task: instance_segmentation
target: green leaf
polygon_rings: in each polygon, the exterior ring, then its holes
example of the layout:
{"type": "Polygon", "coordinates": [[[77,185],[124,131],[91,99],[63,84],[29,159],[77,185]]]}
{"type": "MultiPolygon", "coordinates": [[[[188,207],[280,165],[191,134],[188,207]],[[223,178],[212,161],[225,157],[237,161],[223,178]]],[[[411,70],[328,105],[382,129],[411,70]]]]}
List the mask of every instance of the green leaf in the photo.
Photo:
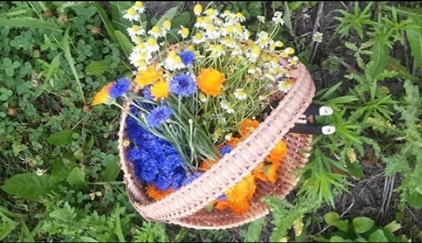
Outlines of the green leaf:
{"type": "Polygon", "coordinates": [[[380,5],[385,9],[390,11],[394,8],[397,13],[402,15],[406,15],[409,17],[422,18],[422,9],[420,8],[414,8],[402,7],[398,7],[394,6],[394,7],[386,5],[380,5]]]}
{"type": "Polygon", "coordinates": [[[38,176],[33,173],[26,173],[20,174],[15,175],[8,179],[4,185],[3,184],[2,189],[9,194],[27,199],[33,199],[46,194],[52,191],[54,187],[50,178],[46,175],[38,176]]]}
{"type": "Polygon", "coordinates": [[[17,223],[9,218],[1,212],[0,213],[0,225],[1,223],[2,227],[0,227],[0,241],[7,237],[10,233],[11,232],[17,227],[18,223],[17,223]]]}
{"type": "Polygon", "coordinates": [[[68,183],[72,186],[79,188],[81,188],[85,186],[86,185],[85,178],[85,172],[79,167],[75,167],[70,173],[67,178],[68,183]]]}
{"type": "Polygon", "coordinates": [[[422,194],[419,193],[415,191],[414,192],[405,194],[407,195],[406,197],[408,202],[410,206],[415,208],[418,209],[422,208],[422,194]]]}
{"type": "Polygon", "coordinates": [[[376,41],[372,46],[371,48],[371,52],[375,54],[371,55],[371,59],[369,63],[365,69],[365,74],[374,79],[384,70],[387,64],[389,55],[389,47],[384,43],[380,41],[376,41]]]}
{"type": "Polygon", "coordinates": [[[47,138],[47,142],[53,145],[57,146],[66,145],[70,144],[73,140],[73,137],[72,137],[75,132],[71,130],[62,130],[51,135],[47,138]]]}
{"type": "Polygon", "coordinates": [[[330,242],[353,242],[349,239],[343,239],[342,237],[338,236],[333,236],[330,238],[330,242]]]}
{"type": "Polygon", "coordinates": [[[346,232],[348,229],[348,221],[346,220],[340,220],[339,222],[338,220],[336,227],[340,230],[344,232],[346,232]]]}
{"type": "Polygon", "coordinates": [[[352,222],[356,232],[360,234],[368,231],[373,227],[374,223],[375,222],[371,219],[366,217],[355,217],[352,222]]]}
{"type": "Polygon", "coordinates": [[[74,168],[76,165],[77,164],[73,161],[67,160],[64,158],[58,158],[54,163],[52,168],[51,179],[54,183],[61,182],[59,181],[64,181],[68,176],[72,168],[74,168]],[[67,163],[63,162],[66,161],[67,163]]]}
{"type": "Polygon", "coordinates": [[[85,153],[90,153],[92,150],[94,143],[94,136],[91,136],[88,141],[84,146],[83,149],[85,153]]]}
{"type": "Polygon", "coordinates": [[[378,230],[372,233],[369,237],[369,241],[372,242],[388,242],[388,239],[386,238],[384,233],[383,230],[379,229],[378,230]]]}
{"type": "Polygon", "coordinates": [[[155,24],[160,27],[165,20],[169,20],[172,21],[172,20],[175,16],[177,13],[179,7],[177,6],[171,8],[158,20],[159,21],[155,24]]]}
{"type": "Polygon", "coordinates": [[[114,212],[114,217],[116,225],[115,226],[114,233],[115,233],[119,240],[119,242],[126,242],[122,231],[120,216],[120,208],[118,205],[117,208],[114,212]]]}
{"type": "Polygon", "coordinates": [[[95,239],[91,237],[85,236],[81,236],[80,239],[81,242],[100,242],[95,239]]]}
{"type": "Polygon", "coordinates": [[[343,96],[331,99],[330,99],[328,103],[331,104],[345,104],[350,103],[354,101],[358,100],[358,98],[354,96],[348,95],[350,96],[343,96]]]}
{"type": "Polygon", "coordinates": [[[102,173],[102,180],[105,182],[110,181],[114,181],[117,177],[119,174],[121,170],[119,163],[119,157],[116,156],[115,159],[111,160],[107,163],[105,168],[103,172],[102,173]]]}
{"type": "Polygon", "coordinates": [[[395,221],[392,221],[392,222],[385,226],[384,229],[384,230],[388,231],[392,233],[400,229],[401,227],[401,225],[395,221]]]}
{"type": "Polygon", "coordinates": [[[11,27],[15,27],[19,28],[22,27],[40,29],[48,29],[61,32],[64,31],[59,28],[58,28],[56,24],[42,20],[37,18],[25,17],[18,17],[16,18],[7,19],[5,18],[0,18],[0,27],[7,27],[5,26],[11,27]]]}
{"type": "Polygon", "coordinates": [[[119,30],[115,30],[114,33],[122,49],[126,55],[129,58],[131,51],[132,53],[133,45],[126,35],[124,34],[120,31],[119,30]]]}
{"type": "Polygon", "coordinates": [[[323,218],[324,218],[324,220],[327,224],[331,226],[335,226],[339,220],[339,214],[335,212],[329,212],[325,214],[323,218]]]}
{"type": "Polygon", "coordinates": [[[295,33],[292,26],[291,17],[291,12],[289,8],[288,2],[286,0],[285,3],[285,9],[283,17],[283,19],[285,23],[285,25],[288,29],[290,33],[293,37],[295,37],[295,33]]]}
{"type": "Polygon", "coordinates": [[[387,63],[386,68],[386,70],[392,71],[396,71],[401,79],[408,79],[412,81],[412,82],[416,82],[420,81],[420,79],[409,72],[408,68],[407,68],[401,64],[399,60],[395,59],[395,58],[390,56],[387,63]]]}
{"type": "Polygon", "coordinates": [[[0,90],[0,101],[6,101],[7,99],[13,95],[13,91],[11,90],[9,90],[3,87],[1,87],[0,90]]]}
{"type": "Polygon", "coordinates": [[[115,42],[118,42],[116,37],[114,33],[115,31],[114,27],[111,22],[106,12],[99,2],[95,1],[94,4],[95,5],[100,16],[103,21],[104,24],[109,37],[115,42]]]}
{"type": "Polygon", "coordinates": [[[266,223],[266,217],[262,217],[252,222],[248,225],[248,229],[247,234],[245,240],[245,242],[258,242],[261,234],[262,230],[266,223]]]}
{"type": "MultiPolygon", "coordinates": [[[[408,39],[410,47],[411,47],[411,54],[414,58],[415,65],[422,71],[422,29],[411,28],[406,30],[406,35],[408,39]]],[[[420,19],[414,18],[413,17],[413,21],[417,26],[422,26],[422,22],[420,19]]]]}

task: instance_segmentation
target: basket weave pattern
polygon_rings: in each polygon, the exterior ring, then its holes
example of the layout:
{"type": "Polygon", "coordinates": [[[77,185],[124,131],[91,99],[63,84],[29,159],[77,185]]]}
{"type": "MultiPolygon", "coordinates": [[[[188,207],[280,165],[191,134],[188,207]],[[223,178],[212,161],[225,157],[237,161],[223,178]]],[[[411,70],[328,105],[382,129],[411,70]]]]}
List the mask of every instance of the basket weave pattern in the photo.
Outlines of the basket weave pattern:
{"type": "MultiPolygon", "coordinates": [[[[229,153],[224,155],[217,163],[199,177],[186,186],[158,201],[153,201],[146,195],[143,185],[136,178],[131,162],[127,161],[123,141],[127,139],[125,129],[127,114],[122,112],[119,134],[119,153],[128,195],[133,206],[145,219],[173,223],[193,228],[210,229],[224,229],[238,226],[252,221],[268,214],[268,210],[264,203],[259,200],[262,196],[273,194],[283,198],[291,191],[299,179],[291,171],[304,166],[308,160],[308,154],[299,153],[299,150],[309,150],[312,136],[307,135],[289,134],[288,132],[310,104],[314,95],[315,87],[308,71],[305,66],[299,64],[296,69],[292,69],[290,75],[297,80],[292,88],[271,113],[249,136],[229,153]],[[207,212],[204,207],[235,185],[252,172],[265,158],[281,139],[285,142],[288,149],[288,153],[277,172],[278,179],[275,185],[268,182],[258,181],[256,191],[250,203],[250,210],[242,215],[237,215],[227,210],[215,210],[211,213],[207,212]]],[[[127,109],[130,105],[124,104],[127,109]]]]}

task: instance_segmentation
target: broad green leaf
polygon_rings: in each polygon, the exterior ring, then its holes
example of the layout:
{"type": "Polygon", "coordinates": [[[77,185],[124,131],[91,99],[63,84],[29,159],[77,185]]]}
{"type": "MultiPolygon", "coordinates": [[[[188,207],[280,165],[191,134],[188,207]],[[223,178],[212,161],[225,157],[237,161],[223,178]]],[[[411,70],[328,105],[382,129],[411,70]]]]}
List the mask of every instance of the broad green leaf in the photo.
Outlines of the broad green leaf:
{"type": "Polygon", "coordinates": [[[395,221],[393,221],[384,227],[384,230],[388,231],[392,233],[400,229],[401,227],[401,225],[394,220],[395,221]]]}
{"type": "Polygon", "coordinates": [[[353,225],[355,229],[356,232],[360,234],[368,231],[373,227],[374,223],[375,222],[371,219],[366,217],[355,217],[353,220],[353,225]]]}
{"type": "MultiPolygon", "coordinates": [[[[414,58],[414,60],[416,67],[418,67],[421,72],[422,70],[422,29],[411,28],[406,30],[406,35],[408,39],[410,47],[411,47],[411,54],[414,58]]],[[[421,20],[417,18],[413,18],[413,22],[418,26],[422,26],[422,20],[421,20]]]]}
{"type": "Polygon", "coordinates": [[[388,239],[386,238],[384,233],[383,230],[379,229],[378,230],[372,233],[369,237],[369,241],[372,242],[388,242],[388,239]]]}
{"type": "Polygon", "coordinates": [[[418,209],[422,208],[422,194],[420,194],[415,191],[411,193],[407,193],[407,200],[410,206],[414,207],[414,208],[418,209]]]}
{"type": "Polygon", "coordinates": [[[86,185],[85,178],[85,172],[80,167],[77,167],[73,168],[69,175],[68,174],[67,180],[70,185],[79,188],[83,187],[86,185]]]}
{"type": "Polygon", "coordinates": [[[103,21],[104,24],[109,37],[115,42],[118,42],[116,37],[114,33],[115,31],[115,29],[110,20],[106,12],[99,2],[95,1],[94,4],[95,5],[100,16],[103,21]]]}
{"type": "Polygon", "coordinates": [[[377,41],[372,45],[371,50],[371,52],[375,54],[371,55],[371,59],[369,63],[365,69],[365,73],[371,77],[371,79],[375,79],[385,68],[387,64],[389,55],[389,48],[386,44],[381,42],[382,41],[377,41]]]}
{"type": "Polygon", "coordinates": [[[348,221],[346,220],[341,220],[337,222],[336,227],[342,231],[345,232],[348,230],[348,221]]]}
{"type": "Polygon", "coordinates": [[[399,77],[400,77],[404,79],[408,79],[412,81],[413,82],[417,82],[421,79],[411,74],[407,68],[401,64],[399,60],[395,59],[395,58],[390,56],[387,63],[386,68],[386,69],[390,71],[394,71],[398,72],[399,77]]]}
{"type": "Polygon", "coordinates": [[[157,26],[161,27],[163,22],[166,20],[168,20],[172,21],[172,20],[175,16],[177,13],[179,7],[177,6],[170,8],[158,21],[156,24],[157,26]]]}
{"type": "Polygon", "coordinates": [[[58,158],[54,163],[52,168],[51,179],[53,181],[56,183],[62,181],[66,180],[72,168],[73,168],[77,165],[76,164],[74,161],[68,160],[65,158],[58,158]],[[67,163],[63,162],[66,161],[67,163]]]}
{"type": "Polygon", "coordinates": [[[9,194],[13,195],[27,199],[33,199],[46,194],[52,191],[54,187],[50,178],[46,175],[39,176],[33,173],[26,173],[20,174],[15,175],[8,179],[2,187],[2,191],[3,190],[9,194]]]}
{"type": "Polygon", "coordinates": [[[61,32],[64,31],[59,28],[58,28],[56,24],[41,20],[37,18],[25,17],[16,17],[18,18],[13,18],[9,19],[5,18],[0,18],[0,27],[6,27],[4,26],[13,27],[18,27],[16,28],[22,27],[31,28],[38,29],[36,28],[43,29],[48,29],[61,32]]]}
{"type": "Polygon", "coordinates": [[[248,225],[248,229],[247,234],[245,240],[245,242],[255,242],[259,241],[259,238],[261,234],[262,230],[266,223],[266,217],[262,217],[252,222],[248,225]]]}
{"type": "Polygon", "coordinates": [[[126,35],[124,34],[120,31],[119,30],[115,30],[114,33],[122,49],[126,55],[129,58],[131,51],[132,53],[133,45],[126,35]]]}
{"type": "Polygon", "coordinates": [[[117,177],[121,170],[119,163],[119,157],[116,156],[116,158],[108,162],[103,172],[102,173],[102,180],[106,182],[109,181],[114,181],[117,177]]]}
{"type": "Polygon", "coordinates": [[[339,220],[339,214],[335,212],[329,212],[325,214],[323,218],[324,218],[324,220],[327,224],[331,226],[335,226],[339,220]]]}
{"type": "Polygon", "coordinates": [[[73,138],[72,136],[75,132],[71,130],[62,130],[51,135],[47,138],[47,142],[53,145],[57,146],[66,145],[70,144],[73,140],[73,138]]]}

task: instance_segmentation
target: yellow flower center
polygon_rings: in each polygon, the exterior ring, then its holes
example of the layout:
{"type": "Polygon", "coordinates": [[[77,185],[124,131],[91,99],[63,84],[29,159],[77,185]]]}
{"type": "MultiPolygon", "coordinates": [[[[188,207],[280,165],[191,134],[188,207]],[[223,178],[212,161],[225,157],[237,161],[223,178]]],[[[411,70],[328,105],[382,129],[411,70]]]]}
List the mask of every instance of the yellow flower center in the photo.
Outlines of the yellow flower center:
{"type": "Polygon", "coordinates": [[[198,3],[198,4],[195,5],[194,10],[195,15],[197,15],[197,16],[201,14],[202,12],[202,5],[198,3]]]}
{"type": "Polygon", "coordinates": [[[150,37],[149,37],[147,41],[147,44],[150,46],[155,46],[156,44],[156,40],[154,38],[150,37]]]}
{"type": "Polygon", "coordinates": [[[182,62],[182,58],[181,60],[180,55],[179,57],[178,55],[174,57],[173,60],[176,65],[180,65],[182,62]]]}
{"type": "Polygon", "coordinates": [[[139,26],[137,25],[133,25],[132,28],[133,31],[136,32],[140,30],[139,26]]]}
{"type": "Polygon", "coordinates": [[[181,31],[182,36],[186,37],[187,36],[189,35],[189,29],[187,28],[183,28],[181,31]]]}
{"type": "Polygon", "coordinates": [[[211,8],[206,11],[207,15],[212,16],[215,14],[215,10],[212,8],[211,8]]]}
{"type": "Polygon", "coordinates": [[[159,34],[160,32],[160,28],[158,26],[154,26],[151,30],[154,34],[155,33],[159,34]]]}
{"type": "Polygon", "coordinates": [[[136,1],[135,3],[135,7],[142,8],[143,7],[143,3],[140,1],[136,1]]]}
{"type": "Polygon", "coordinates": [[[137,13],[136,12],[135,9],[131,8],[129,8],[127,12],[128,15],[133,16],[137,13]]]}
{"type": "Polygon", "coordinates": [[[163,22],[163,27],[168,30],[171,28],[171,22],[168,20],[167,20],[163,22]]]}

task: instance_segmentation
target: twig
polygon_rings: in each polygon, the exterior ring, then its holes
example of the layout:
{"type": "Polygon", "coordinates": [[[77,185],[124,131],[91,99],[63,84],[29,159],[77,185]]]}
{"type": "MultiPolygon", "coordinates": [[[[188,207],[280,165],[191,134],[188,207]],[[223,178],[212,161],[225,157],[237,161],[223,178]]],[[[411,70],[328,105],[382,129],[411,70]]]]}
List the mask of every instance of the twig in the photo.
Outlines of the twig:
{"type": "MultiPolygon", "coordinates": [[[[322,1],[318,3],[318,9],[312,33],[313,35],[317,32],[321,15],[322,15],[324,3],[323,1],[322,1]]],[[[318,48],[319,43],[312,40],[311,47],[311,55],[309,59],[309,63],[313,63],[312,62],[315,56],[316,52],[318,48]]]]}
{"type": "MultiPolygon", "coordinates": [[[[347,212],[351,210],[351,209],[354,205],[355,201],[354,197],[352,197],[352,202],[348,208],[341,214],[339,218],[342,218],[347,212]]],[[[332,226],[326,226],[326,227],[321,230],[321,231],[316,234],[317,235],[319,235],[326,231],[327,229],[331,227],[332,226]]]]}

